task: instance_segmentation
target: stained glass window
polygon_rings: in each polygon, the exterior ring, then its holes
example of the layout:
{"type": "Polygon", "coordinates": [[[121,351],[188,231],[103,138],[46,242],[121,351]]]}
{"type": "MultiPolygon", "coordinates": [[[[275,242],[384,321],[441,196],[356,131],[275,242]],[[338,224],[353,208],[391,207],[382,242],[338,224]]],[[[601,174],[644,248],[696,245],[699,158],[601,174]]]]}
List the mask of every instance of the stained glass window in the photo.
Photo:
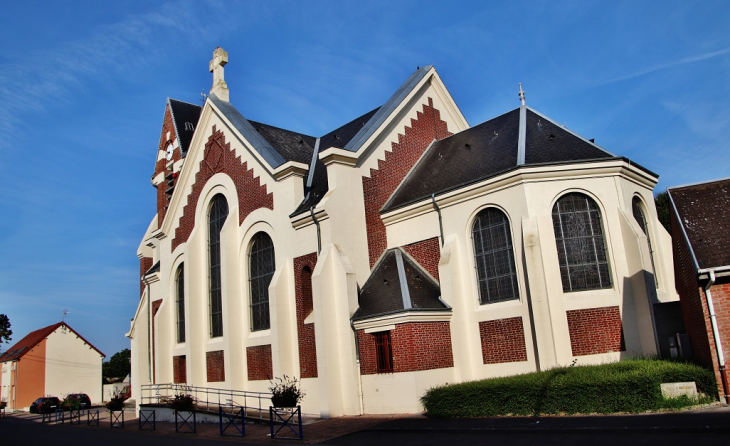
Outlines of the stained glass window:
{"type": "Polygon", "coordinates": [[[478,214],[473,225],[472,232],[480,300],[481,304],[510,300],[519,298],[516,273],[509,221],[504,213],[498,209],[488,208],[478,214]]]}
{"type": "Polygon", "coordinates": [[[210,267],[209,272],[210,304],[210,333],[211,337],[218,337],[223,336],[223,330],[221,268],[221,230],[228,215],[228,207],[226,199],[223,195],[219,194],[213,197],[209,213],[209,262],[210,267]]]}
{"type": "Polygon", "coordinates": [[[275,260],[273,243],[270,237],[264,232],[259,232],[253,238],[251,248],[249,254],[249,262],[250,272],[249,277],[251,300],[250,298],[251,321],[252,331],[264,330],[270,328],[269,299],[268,289],[275,270],[275,260]]]}
{"type": "Polygon", "coordinates": [[[184,268],[182,263],[178,268],[176,279],[176,296],[177,318],[177,342],[181,343],[186,341],[185,333],[185,318],[184,289],[184,268]]]}

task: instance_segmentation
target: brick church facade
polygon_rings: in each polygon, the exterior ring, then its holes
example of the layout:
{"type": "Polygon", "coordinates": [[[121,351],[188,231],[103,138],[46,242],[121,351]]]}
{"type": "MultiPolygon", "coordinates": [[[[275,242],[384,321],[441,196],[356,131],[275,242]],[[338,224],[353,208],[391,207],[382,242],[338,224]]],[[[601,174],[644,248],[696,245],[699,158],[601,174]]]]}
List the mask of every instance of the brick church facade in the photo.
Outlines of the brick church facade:
{"type": "Polygon", "coordinates": [[[185,383],[193,386],[266,392],[271,378],[287,375],[301,377],[306,396],[302,403],[304,412],[326,416],[420,411],[420,396],[433,385],[542,370],[561,365],[598,363],[662,351],[654,316],[656,307],[676,301],[670,237],[657,221],[652,191],[658,175],[585,139],[525,105],[476,126],[469,125],[433,67],[418,68],[383,105],[318,138],[246,119],[230,102],[223,71],[229,55],[217,48],[210,66],[215,80],[204,106],[167,100],[152,183],[157,189],[157,210],[139,247],[141,286],[140,302],[131,326],[134,395],[147,383],[185,383]]]}

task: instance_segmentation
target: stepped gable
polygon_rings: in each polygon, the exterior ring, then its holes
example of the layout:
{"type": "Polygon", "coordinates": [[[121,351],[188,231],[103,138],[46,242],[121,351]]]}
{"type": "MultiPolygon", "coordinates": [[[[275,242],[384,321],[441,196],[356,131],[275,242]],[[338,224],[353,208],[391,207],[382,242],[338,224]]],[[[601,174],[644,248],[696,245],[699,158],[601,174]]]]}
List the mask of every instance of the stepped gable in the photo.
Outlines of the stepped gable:
{"type": "Polygon", "coordinates": [[[387,251],[376,264],[372,273],[360,291],[359,298],[359,307],[353,316],[352,320],[361,320],[388,314],[410,311],[429,311],[450,310],[450,308],[440,300],[440,289],[438,285],[420,265],[411,258],[401,248],[394,248],[387,251]]]}
{"type": "Polygon", "coordinates": [[[202,109],[202,107],[197,105],[172,99],[168,99],[169,104],[176,133],[178,137],[182,157],[186,156],[190,144],[192,140],[193,135],[198,123],[202,109]]]}
{"type": "MultiPolygon", "coordinates": [[[[383,213],[429,198],[433,194],[437,195],[482,181],[518,167],[519,146],[520,107],[509,112],[456,134],[440,140],[433,144],[382,208],[383,213]]],[[[525,165],[552,164],[583,161],[615,159],[614,155],[529,108],[525,107],[525,165]]]]}
{"type": "MultiPolygon", "coordinates": [[[[326,167],[323,162],[319,159],[318,154],[312,153],[309,159],[305,162],[311,167],[314,160],[314,171],[309,173],[307,179],[307,184],[305,184],[305,197],[303,201],[291,215],[291,217],[298,215],[309,210],[311,206],[316,206],[328,190],[328,180],[326,167]],[[311,181],[308,180],[311,174],[311,181]]],[[[356,135],[364,128],[368,125],[372,118],[380,108],[377,108],[365,114],[328,133],[320,138],[319,150],[320,152],[332,147],[343,149],[352,139],[356,135]]]]}
{"type": "Polygon", "coordinates": [[[679,216],[679,220],[689,242],[689,246],[695,257],[699,268],[710,268],[730,265],[730,239],[726,236],[730,231],[730,179],[721,180],[692,185],[669,188],[669,193],[679,216]]]}

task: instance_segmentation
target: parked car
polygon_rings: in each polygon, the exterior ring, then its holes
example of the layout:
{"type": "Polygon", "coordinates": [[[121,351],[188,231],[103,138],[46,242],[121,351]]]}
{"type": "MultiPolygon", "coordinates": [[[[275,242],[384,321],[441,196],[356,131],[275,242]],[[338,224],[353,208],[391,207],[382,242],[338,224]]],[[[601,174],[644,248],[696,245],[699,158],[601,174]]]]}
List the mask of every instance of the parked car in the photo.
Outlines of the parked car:
{"type": "Polygon", "coordinates": [[[71,410],[69,409],[77,410],[83,408],[87,409],[91,407],[91,403],[90,399],[87,394],[79,393],[74,394],[70,394],[66,396],[62,404],[64,410],[71,410]]]}
{"type": "Polygon", "coordinates": [[[60,400],[56,397],[41,397],[32,403],[29,409],[30,413],[36,413],[41,414],[54,412],[58,408],[60,407],[60,400]]]}
{"type": "Polygon", "coordinates": [[[124,401],[125,401],[131,397],[131,389],[130,385],[125,385],[119,393],[118,396],[124,401]]]}

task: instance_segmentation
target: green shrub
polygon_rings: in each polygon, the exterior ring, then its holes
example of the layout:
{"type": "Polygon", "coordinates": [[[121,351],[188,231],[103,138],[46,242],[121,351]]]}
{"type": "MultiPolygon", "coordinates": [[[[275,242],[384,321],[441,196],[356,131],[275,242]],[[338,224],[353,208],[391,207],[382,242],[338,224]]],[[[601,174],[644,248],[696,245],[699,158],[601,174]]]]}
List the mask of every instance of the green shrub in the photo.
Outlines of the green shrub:
{"type": "Polygon", "coordinates": [[[684,407],[695,403],[688,398],[669,401],[661,396],[660,383],[695,381],[698,391],[708,396],[707,401],[716,400],[717,390],[714,374],[708,370],[692,364],[643,358],[595,366],[561,367],[541,372],[469,382],[432,388],[421,399],[428,414],[435,417],[485,417],[503,415],[519,415],[636,412],[666,408],[684,407]]]}

